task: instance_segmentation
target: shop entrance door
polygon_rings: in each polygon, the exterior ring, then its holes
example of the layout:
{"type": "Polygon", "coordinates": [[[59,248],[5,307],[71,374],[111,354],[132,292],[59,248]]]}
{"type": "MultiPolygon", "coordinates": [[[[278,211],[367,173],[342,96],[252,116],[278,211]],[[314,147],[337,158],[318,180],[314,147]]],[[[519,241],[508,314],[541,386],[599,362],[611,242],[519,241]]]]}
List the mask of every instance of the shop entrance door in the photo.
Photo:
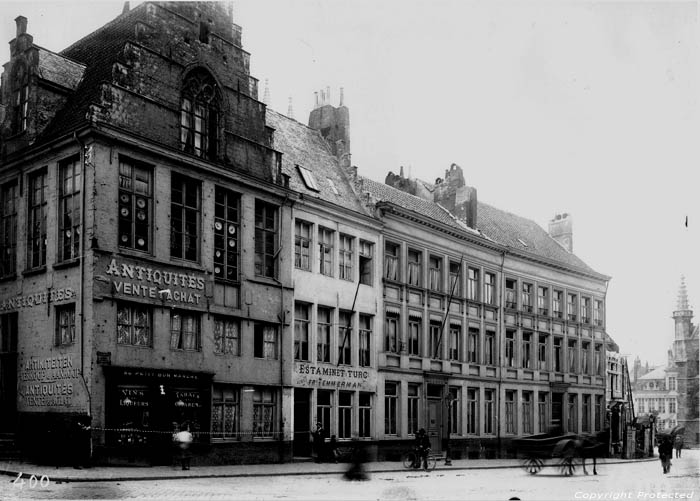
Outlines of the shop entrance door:
{"type": "Polygon", "coordinates": [[[294,424],[293,447],[293,456],[302,457],[311,457],[311,443],[310,439],[311,425],[311,389],[306,389],[294,388],[294,424]]]}
{"type": "Polygon", "coordinates": [[[0,433],[15,433],[17,425],[17,313],[11,313],[0,316],[0,433]]]}

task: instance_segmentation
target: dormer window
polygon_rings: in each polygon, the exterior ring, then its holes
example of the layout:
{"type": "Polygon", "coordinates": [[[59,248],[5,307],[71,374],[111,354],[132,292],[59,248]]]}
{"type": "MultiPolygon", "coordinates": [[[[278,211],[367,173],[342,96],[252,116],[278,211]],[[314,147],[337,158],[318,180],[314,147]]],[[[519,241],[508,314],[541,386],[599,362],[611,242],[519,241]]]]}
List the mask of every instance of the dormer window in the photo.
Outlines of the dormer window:
{"type": "Polygon", "coordinates": [[[26,130],[27,126],[28,108],[28,75],[25,65],[20,63],[16,67],[12,83],[13,87],[12,96],[13,111],[12,124],[12,130],[13,134],[17,134],[26,130]]]}
{"type": "Polygon", "coordinates": [[[209,73],[203,70],[194,70],[186,79],[183,88],[181,106],[181,144],[182,150],[196,156],[212,160],[216,158],[218,146],[218,123],[220,111],[220,94],[217,84],[209,73]]]}

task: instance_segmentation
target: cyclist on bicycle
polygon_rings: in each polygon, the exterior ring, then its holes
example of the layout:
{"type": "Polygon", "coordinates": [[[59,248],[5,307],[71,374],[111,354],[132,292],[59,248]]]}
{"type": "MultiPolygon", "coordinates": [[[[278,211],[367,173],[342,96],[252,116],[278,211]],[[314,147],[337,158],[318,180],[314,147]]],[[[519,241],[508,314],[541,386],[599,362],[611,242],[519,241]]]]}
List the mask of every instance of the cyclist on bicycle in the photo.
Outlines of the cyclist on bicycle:
{"type": "Polygon", "coordinates": [[[431,451],[431,447],[430,440],[424,428],[421,428],[416,434],[414,443],[414,447],[416,455],[416,464],[414,464],[414,468],[420,468],[422,463],[424,468],[428,470],[428,457],[431,451]]]}

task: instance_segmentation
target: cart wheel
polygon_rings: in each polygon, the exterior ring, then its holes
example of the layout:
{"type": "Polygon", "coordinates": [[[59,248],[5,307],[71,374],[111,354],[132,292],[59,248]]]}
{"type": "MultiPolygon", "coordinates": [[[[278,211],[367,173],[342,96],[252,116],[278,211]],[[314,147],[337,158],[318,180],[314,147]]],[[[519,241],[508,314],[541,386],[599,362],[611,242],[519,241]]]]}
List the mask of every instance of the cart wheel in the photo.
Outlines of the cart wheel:
{"type": "Polygon", "coordinates": [[[560,463],[560,470],[562,474],[566,476],[570,476],[574,474],[576,467],[574,461],[574,456],[567,456],[562,459],[560,463]]]}
{"type": "Polygon", "coordinates": [[[437,462],[437,458],[433,455],[429,455],[427,459],[427,466],[426,470],[434,470],[436,467],[437,462]]]}
{"type": "Polygon", "coordinates": [[[528,473],[532,475],[536,474],[540,472],[542,468],[544,463],[542,460],[535,458],[531,458],[523,461],[523,467],[528,473]]]}

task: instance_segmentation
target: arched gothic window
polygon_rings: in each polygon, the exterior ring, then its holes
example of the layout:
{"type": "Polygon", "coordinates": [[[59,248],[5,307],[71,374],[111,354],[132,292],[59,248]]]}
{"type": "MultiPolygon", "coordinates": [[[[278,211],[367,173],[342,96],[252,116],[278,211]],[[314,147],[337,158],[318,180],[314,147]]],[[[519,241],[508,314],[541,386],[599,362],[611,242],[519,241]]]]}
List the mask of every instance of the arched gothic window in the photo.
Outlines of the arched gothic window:
{"type": "Polygon", "coordinates": [[[18,63],[15,69],[12,84],[12,98],[13,112],[12,119],[12,130],[13,134],[17,134],[27,129],[28,105],[28,76],[26,68],[24,64],[18,63]]]}
{"type": "Polygon", "coordinates": [[[215,159],[218,147],[218,125],[221,99],[219,89],[211,75],[203,70],[195,70],[188,75],[183,85],[181,107],[181,146],[184,151],[202,158],[215,159]]]}

